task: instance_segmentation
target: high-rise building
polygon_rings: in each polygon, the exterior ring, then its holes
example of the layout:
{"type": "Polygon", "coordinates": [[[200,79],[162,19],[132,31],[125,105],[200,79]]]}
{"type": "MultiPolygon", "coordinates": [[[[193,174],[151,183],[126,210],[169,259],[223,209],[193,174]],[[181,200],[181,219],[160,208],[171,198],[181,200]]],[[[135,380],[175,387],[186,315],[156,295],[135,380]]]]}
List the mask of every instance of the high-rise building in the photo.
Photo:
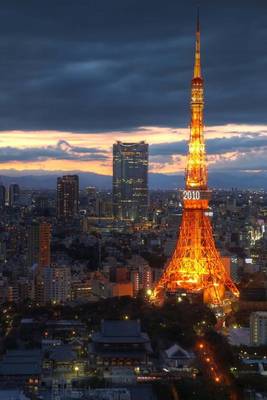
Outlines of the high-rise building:
{"type": "Polygon", "coordinates": [[[43,221],[41,222],[33,222],[30,226],[28,232],[28,259],[29,265],[38,264],[39,267],[46,267],[50,266],[51,260],[51,253],[50,249],[51,239],[51,224],[43,221]]]}
{"type": "Polygon", "coordinates": [[[41,196],[36,197],[35,201],[35,205],[36,209],[41,210],[43,210],[48,209],[49,205],[48,197],[40,195],[41,196]]]}
{"type": "Polygon", "coordinates": [[[63,304],[68,301],[71,297],[71,272],[69,266],[54,266],[46,268],[38,269],[36,274],[35,283],[35,299],[37,303],[44,305],[48,303],[59,304],[63,304]]]}
{"type": "Polygon", "coordinates": [[[1,271],[0,276],[0,304],[2,304],[6,302],[7,301],[8,291],[8,278],[3,276],[3,274],[1,271]]]}
{"type": "Polygon", "coordinates": [[[9,206],[12,207],[18,204],[20,193],[20,188],[18,184],[11,184],[9,187],[9,206]]]}
{"type": "Polygon", "coordinates": [[[148,209],[148,145],[144,141],[137,143],[123,143],[119,141],[113,145],[113,213],[115,218],[121,220],[134,220],[146,218],[148,209]]]}
{"type": "Polygon", "coordinates": [[[267,345],[267,312],[261,311],[257,311],[259,312],[252,312],[250,316],[250,343],[252,346],[256,346],[267,345]]]}
{"type": "Polygon", "coordinates": [[[76,175],[66,175],[57,179],[57,214],[58,218],[71,219],[78,215],[79,209],[79,177],[76,175]]]}
{"type": "Polygon", "coordinates": [[[141,287],[140,280],[140,274],[138,270],[134,270],[132,271],[131,272],[131,281],[133,284],[133,296],[137,296],[138,293],[141,287]]]}
{"type": "Polygon", "coordinates": [[[50,266],[51,262],[51,247],[50,249],[51,243],[51,226],[49,223],[45,222],[41,222],[39,226],[39,256],[38,265],[41,267],[45,267],[50,266]]]}
{"type": "Polygon", "coordinates": [[[18,284],[16,283],[12,284],[11,283],[8,287],[7,296],[7,301],[11,303],[19,303],[19,293],[18,284]]]}
{"type": "Polygon", "coordinates": [[[89,215],[95,215],[96,211],[97,192],[97,191],[95,187],[88,187],[85,189],[87,196],[87,211],[89,215]]]}
{"type": "Polygon", "coordinates": [[[0,185],[0,208],[4,208],[6,200],[6,189],[4,185],[0,185]]]}
{"type": "Polygon", "coordinates": [[[147,290],[151,290],[153,285],[153,272],[151,267],[149,266],[145,266],[147,267],[142,268],[141,273],[141,280],[142,288],[147,291],[147,290]]]}

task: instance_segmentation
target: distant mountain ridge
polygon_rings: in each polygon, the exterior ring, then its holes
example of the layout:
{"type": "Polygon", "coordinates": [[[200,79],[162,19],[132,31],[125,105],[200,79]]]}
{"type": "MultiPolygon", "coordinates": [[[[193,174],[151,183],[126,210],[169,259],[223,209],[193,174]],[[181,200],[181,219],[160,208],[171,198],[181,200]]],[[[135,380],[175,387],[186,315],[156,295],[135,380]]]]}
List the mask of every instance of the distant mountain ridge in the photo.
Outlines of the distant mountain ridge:
{"type": "MultiPolygon", "coordinates": [[[[29,189],[56,189],[56,180],[59,175],[78,173],[80,181],[80,188],[84,188],[88,186],[94,186],[100,189],[111,189],[112,185],[112,176],[93,173],[77,172],[59,172],[57,173],[44,173],[41,175],[36,174],[9,176],[4,174],[0,175],[0,183],[1,183],[7,186],[13,183],[19,184],[22,188],[29,189]]],[[[254,173],[234,171],[235,172],[209,172],[209,186],[212,188],[221,188],[258,189],[267,189],[267,172],[254,173]]],[[[153,190],[158,189],[166,190],[171,189],[175,189],[179,187],[184,187],[184,175],[169,175],[157,173],[149,173],[149,188],[153,190]]]]}

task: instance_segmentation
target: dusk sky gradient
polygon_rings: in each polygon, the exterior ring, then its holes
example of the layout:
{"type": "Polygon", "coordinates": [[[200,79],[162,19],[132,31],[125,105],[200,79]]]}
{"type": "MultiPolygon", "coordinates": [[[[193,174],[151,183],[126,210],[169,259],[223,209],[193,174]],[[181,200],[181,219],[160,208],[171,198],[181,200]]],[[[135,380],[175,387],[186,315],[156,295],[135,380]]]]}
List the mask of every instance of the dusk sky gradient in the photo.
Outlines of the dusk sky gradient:
{"type": "MultiPolygon", "coordinates": [[[[150,171],[171,174],[184,171],[188,137],[190,84],[193,68],[196,7],[196,1],[158,0],[47,0],[1,1],[0,20],[0,171],[7,174],[12,171],[88,171],[111,175],[112,145],[115,140],[130,141],[146,140],[150,145],[150,171]]],[[[267,1],[206,1],[200,2],[202,70],[205,81],[205,135],[207,142],[209,169],[213,171],[233,170],[259,173],[267,169],[267,1]]]]}

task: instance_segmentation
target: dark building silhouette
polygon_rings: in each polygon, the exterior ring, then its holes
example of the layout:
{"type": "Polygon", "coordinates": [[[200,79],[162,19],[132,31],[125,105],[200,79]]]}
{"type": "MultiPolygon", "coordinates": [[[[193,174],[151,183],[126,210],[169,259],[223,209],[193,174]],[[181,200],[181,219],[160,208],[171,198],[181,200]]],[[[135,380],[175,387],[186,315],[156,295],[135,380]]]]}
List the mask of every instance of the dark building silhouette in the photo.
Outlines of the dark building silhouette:
{"type": "Polygon", "coordinates": [[[18,203],[20,194],[20,188],[18,184],[11,184],[9,187],[9,206],[12,207],[18,203]]]}
{"type": "Polygon", "coordinates": [[[69,219],[74,217],[78,215],[79,209],[79,177],[76,175],[66,175],[57,179],[57,217],[60,218],[69,219]]]}
{"type": "Polygon", "coordinates": [[[90,358],[89,362],[93,365],[116,366],[133,366],[137,367],[142,365],[146,365],[150,360],[152,350],[149,336],[141,330],[140,320],[117,321],[109,320],[103,320],[101,323],[101,330],[92,334],[92,342],[90,348],[90,358]]]}
{"type": "Polygon", "coordinates": [[[44,222],[38,222],[36,221],[31,224],[28,231],[28,261],[30,265],[36,264],[40,267],[46,267],[50,266],[51,260],[51,252],[50,248],[51,242],[51,224],[44,222]]]}
{"type": "Polygon", "coordinates": [[[5,207],[6,195],[6,189],[4,185],[0,185],[0,208],[4,208],[5,207]]]}

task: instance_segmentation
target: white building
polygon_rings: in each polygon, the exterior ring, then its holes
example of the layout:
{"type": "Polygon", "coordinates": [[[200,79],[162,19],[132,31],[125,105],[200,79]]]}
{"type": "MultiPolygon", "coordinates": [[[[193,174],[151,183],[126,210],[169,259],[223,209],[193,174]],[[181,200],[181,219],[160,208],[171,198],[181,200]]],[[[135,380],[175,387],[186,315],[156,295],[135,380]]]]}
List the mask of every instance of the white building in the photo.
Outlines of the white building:
{"type": "Polygon", "coordinates": [[[186,350],[179,345],[177,344],[172,345],[172,346],[161,353],[161,357],[163,366],[169,370],[185,370],[189,369],[192,365],[193,361],[195,360],[195,356],[193,352],[189,351],[186,350]]]}
{"type": "Polygon", "coordinates": [[[253,346],[267,345],[267,312],[265,311],[260,311],[256,312],[252,312],[250,316],[250,344],[253,346]]]}

